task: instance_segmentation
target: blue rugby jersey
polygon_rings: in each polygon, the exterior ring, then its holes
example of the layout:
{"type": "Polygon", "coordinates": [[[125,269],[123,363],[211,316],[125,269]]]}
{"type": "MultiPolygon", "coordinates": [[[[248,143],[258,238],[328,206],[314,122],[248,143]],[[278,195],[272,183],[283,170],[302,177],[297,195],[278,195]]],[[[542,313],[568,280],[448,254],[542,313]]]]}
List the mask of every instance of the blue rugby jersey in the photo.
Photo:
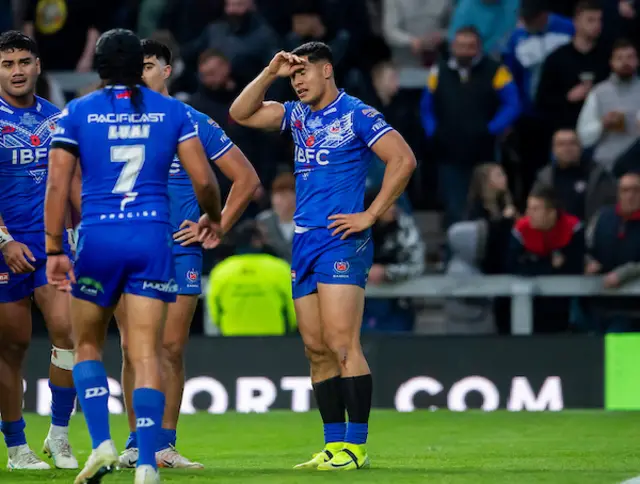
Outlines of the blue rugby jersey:
{"type": "MultiPolygon", "coordinates": [[[[169,193],[172,229],[174,233],[180,230],[180,226],[184,220],[198,221],[200,214],[200,208],[190,179],[176,155],[171,166],[169,181],[169,193]]],[[[196,125],[197,131],[208,159],[214,162],[228,152],[234,145],[218,124],[206,115],[196,110],[190,106],[186,105],[189,112],[196,125]]],[[[176,243],[173,250],[174,254],[180,254],[201,253],[201,246],[196,244],[182,248],[181,243],[176,243]]]]}
{"type": "Polygon", "coordinates": [[[378,111],[368,106],[358,99],[341,92],[335,101],[323,109],[315,112],[311,111],[310,107],[298,101],[285,103],[285,114],[282,122],[281,131],[291,131],[295,146],[296,206],[294,221],[297,226],[308,228],[328,227],[330,215],[356,213],[364,210],[364,195],[368,168],[373,155],[371,149],[376,142],[393,129],[378,111]]]}
{"type": "Polygon", "coordinates": [[[52,142],[76,147],[82,170],[82,226],[109,224],[159,222],[170,224],[170,213],[168,187],[169,172],[178,144],[198,135],[195,126],[187,109],[183,103],[141,87],[141,108],[137,111],[131,103],[129,90],[124,86],[110,86],[73,101],[64,109],[52,142]]]}
{"type": "Polygon", "coordinates": [[[49,146],[61,111],[48,101],[36,96],[36,101],[33,106],[25,109],[13,107],[0,97],[0,184],[2,192],[0,196],[0,212],[10,232],[44,232],[44,202],[46,187],[49,146]]]}

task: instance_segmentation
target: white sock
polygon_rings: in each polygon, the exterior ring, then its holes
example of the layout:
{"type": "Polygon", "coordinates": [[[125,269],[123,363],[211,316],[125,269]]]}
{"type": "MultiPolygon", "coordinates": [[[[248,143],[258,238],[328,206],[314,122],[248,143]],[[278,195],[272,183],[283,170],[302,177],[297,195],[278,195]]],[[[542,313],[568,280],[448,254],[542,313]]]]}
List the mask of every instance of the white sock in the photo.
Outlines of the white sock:
{"type": "Polygon", "coordinates": [[[49,436],[53,438],[59,438],[64,437],[64,438],[68,437],[68,426],[62,427],[63,426],[58,426],[51,424],[49,432],[49,436]]]}

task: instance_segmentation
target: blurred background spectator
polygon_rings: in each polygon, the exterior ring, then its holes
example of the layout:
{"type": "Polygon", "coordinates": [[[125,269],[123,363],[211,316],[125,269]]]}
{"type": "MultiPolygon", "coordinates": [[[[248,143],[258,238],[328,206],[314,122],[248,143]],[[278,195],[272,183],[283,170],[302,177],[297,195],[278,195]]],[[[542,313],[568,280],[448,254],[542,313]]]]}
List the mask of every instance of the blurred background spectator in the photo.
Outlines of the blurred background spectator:
{"type": "Polygon", "coordinates": [[[640,81],[638,77],[638,57],[636,49],[629,41],[621,40],[614,45],[611,57],[611,69],[613,73],[609,79],[597,85],[587,98],[579,117],[577,129],[582,143],[587,148],[595,147],[594,160],[610,171],[616,171],[616,162],[640,137],[640,81]]]}
{"type": "MultiPolygon", "coordinates": [[[[400,282],[421,276],[424,270],[425,254],[425,247],[413,217],[400,209],[398,205],[394,204],[379,218],[372,228],[372,236],[374,247],[374,253],[373,264],[369,272],[368,283],[375,285],[400,282]]],[[[413,328],[414,316],[410,301],[406,299],[372,299],[368,298],[365,302],[365,311],[363,325],[363,331],[409,331],[413,328]]],[[[365,206],[369,206],[377,193],[369,195],[365,201],[365,206]]]]}
{"type": "Polygon", "coordinates": [[[383,0],[383,27],[385,38],[393,50],[394,61],[407,65],[424,65],[429,66],[435,62],[438,51],[445,42],[447,26],[452,10],[452,0],[383,0]]]}
{"type": "MultiPolygon", "coordinates": [[[[518,220],[513,230],[513,235],[508,257],[508,268],[511,273],[524,276],[559,275],[582,274],[584,269],[585,246],[583,225],[578,218],[563,211],[552,187],[541,186],[531,192],[528,198],[526,216],[518,220]]],[[[535,297],[534,302],[534,332],[539,333],[562,332],[567,330],[570,317],[570,299],[561,297],[547,298],[535,297]]]]}
{"type": "Polygon", "coordinates": [[[236,228],[234,235],[235,253],[216,266],[210,274],[207,295],[208,310],[212,323],[218,327],[222,336],[273,336],[284,335],[295,331],[297,327],[291,291],[291,266],[285,261],[269,254],[264,236],[255,221],[245,221],[236,228]]]}
{"type": "Polygon", "coordinates": [[[539,172],[535,187],[548,186],[553,186],[559,198],[561,204],[567,212],[584,221],[589,221],[594,214],[602,207],[614,203],[616,195],[616,182],[612,175],[600,164],[594,163],[582,149],[576,132],[572,129],[561,129],[556,132],[553,138],[552,161],[539,172]]]}
{"type": "Polygon", "coordinates": [[[296,208],[295,189],[295,178],[293,174],[289,173],[284,173],[277,176],[274,180],[271,187],[271,208],[258,214],[257,219],[261,226],[266,238],[266,242],[273,250],[277,256],[291,263],[292,251],[292,244],[295,227],[293,219],[296,208]]]}
{"type": "Polygon", "coordinates": [[[577,5],[574,18],[575,34],[571,42],[559,48],[547,57],[543,65],[540,82],[537,93],[537,105],[546,122],[555,130],[562,128],[574,128],[584,102],[593,86],[605,80],[609,74],[609,48],[598,40],[602,30],[602,11],[598,0],[581,0],[577,5]]]}
{"type": "Polygon", "coordinates": [[[468,191],[473,171],[478,164],[495,159],[497,152],[496,138],[505,132],[518,117],[520,109],[516,87],[508,68],[482,54],[480,35],[474,27],[466,27],[459,30],[451,47],[451,57],[442,60],[431,70],[421,104],[422,123],[428,138],[432,139],[434,159],[438,167],[438,186],[445,212],[445,227],[464,218],[468,191]]]}
{"type": "MultiPolygon", "coordinates": [[[[640,277],[640,172],[630,172],[621,177],[618,184],[618,204],[603,208],[591,221],[587,236],[589,261],[586,272],[592,275],[603,274],[605,287],[613,289],[640,277]]],[[[594,298],[589,307],[591,327],[601,333],[610,332],[640,331],[640,305],[637,298],[594,298]]]]}

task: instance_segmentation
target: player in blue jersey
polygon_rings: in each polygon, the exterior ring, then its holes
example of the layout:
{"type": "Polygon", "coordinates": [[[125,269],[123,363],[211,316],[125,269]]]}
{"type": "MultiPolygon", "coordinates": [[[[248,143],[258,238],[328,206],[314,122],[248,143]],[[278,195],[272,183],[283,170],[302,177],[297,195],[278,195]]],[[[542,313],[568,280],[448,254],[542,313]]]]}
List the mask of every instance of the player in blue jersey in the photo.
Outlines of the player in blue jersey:
{"type": "Polygon", "coordinates": [[[292,268],[293,294],[300,331],[310,363],[313,389],[324,424],[325,448],[308,462],[295,466],[300,469],[339,470],[359,469],[369,465],[366,444],[372,393],[372,380],[367,362],[363,354],[359,337],[363,314],[364,294],[368,271],[372,263],[373,249],[369,230],[379,216],[387,210],[404,190],[416,165],[415,157],[403,138],[387,124],[380,113],[336,88],[331,51],[324,43],[312,42],[299,47],[291,53],[280,52],[254,81],[248,85],[232,105],[230,114],[239,123],[247,127],[291,132],[295,145],[296,207],[292,268]],[[380,193],[366,210],[364,206],[365,179],[373,152],[387,164],[380,193]],[[266,91],[278,77],[288,77],[300,101],[282,104],[264,101],[266,91]]]}
{"type": "Polygon", "coordinates": [[[8,450],[8,468],[13,469],[49,469],[49,465],[39,459],[28,447],[25,436],[25,423],[22,417],[23,389],[21,369],[31,336],[31,305],[33,299],[44,315],[53,346],[49,376],[52,396],[52,424],[44,445],[45,452],[51,456],[57,468],[78,468],[78,463],[71,451],[68,438],[68,425],[76,397],[71,370],[74,362],[73,347],[70,335],[69,296],[61,293],[47,283],[45,268],[46,259],[43,215],[47,170],[47,158],[53,130],[60,114],[57,108],[45,100],[35,96],[35,86],[40,70],[37,47],[33,40],[19,32],[9,31],[0,35],[0,184],[2,192],[0,198],[0,247],[3,256],[0,260],[0,414],[2,418],[0,425],[8,450]]]}
{"type": "Polygon", "coordinates": [[[73,373],[79,399],[92,440],[93,451],[75,483],[98,482],[119,460],[110,434],[108,402],[109,394],[107,379],[101,356],[107,325],[120,298],[124,300],[127,322],[127,339],[136,343],[129,346],[127,356],[134,369],[135,381],[132,402],[136,417],[139,456],[135,477],[135,484],[159,483],[155,452],[165,405],[160,359],[161,331],[169,303],[175,302],[177,289],[172,250],[173,243],[168,188],[169,173],[175,152],[191,179],[198,199],[205,211],[198,224],[201,242],[207,237],[218,237],[221,206],[219,188],[205,155],[190,114],[182,103],[140,86],[143,67],[143,51],[138,37],[128,30],[116,29],[103,34],[96,45],[96,63],[104,88],[70,103],[64,110],[53,138],[45,204],[47,274],[49,281],[63,290],[72,291],[72,320],[76,357],[73,373]],[[62,240],[64,209],[69,201],[69,187],[79,160],[82,179],[81,219],[78,237],[75,268],[63,251],[62,240]]]}
{"type": "MultiPolygon", "coordinates": [[[[201,464],[189,460],[176,451],[176,432],[184,386],[185,373],[183,355],[193,317],[201,290],[200,277],[202,270],[202,249],[197,239],[196,224],[200,214],[198,203],[189,178],[176,155],[172,166],[169,179],[169,195],[171,206],[171,217],[175,243],[173,247],[176,271],[176,281],[179,288],[176,302],[169,305],[164,331],[162,359],[163,364],[166,402],[161,433],[157,449],[156,458],[158,466],[172,468],[202,468],[201,464]]],[[[221,226],[223,233],[228,232],[245,210],[260,182],[253,167],[242,153],[211,118],[189,107],[207,156],[233,184],[222,214],[221,226]]],[[[168,96],[167,81],[171,74],[171,52],[167,46],[152,40],[143,40],[144,62],[143,80],[148,87],[155,91],[168,96]]],[[[124,451],[120,457],[120,467],[133,467],[137,461],[138,452],[135,428],[135,416],[130,402],[134,376],[130,363],[124,358],[122,380],[131,433],[124,451]]],[[[128,345],[126,339],[124,307],[120,304],[115,312],[121,332],[124,355],[128,345]]]]}

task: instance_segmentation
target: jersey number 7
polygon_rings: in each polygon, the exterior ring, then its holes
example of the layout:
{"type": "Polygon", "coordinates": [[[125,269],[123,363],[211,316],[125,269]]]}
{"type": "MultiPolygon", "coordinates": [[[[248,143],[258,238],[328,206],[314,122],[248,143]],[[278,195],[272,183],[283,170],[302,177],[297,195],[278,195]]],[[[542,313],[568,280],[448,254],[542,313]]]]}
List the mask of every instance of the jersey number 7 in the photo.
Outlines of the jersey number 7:
{"type": "Polygon", "coordinates": [[[120,163],[124,163],[122,170],[111,193],[125,195],[120,206],[122,212],[128,202],[134,201],[139,193],[133,191],[136,181],[145,162],[145,145],[134,145],[130,146],[115,146],[111,147],[111,162],[120,163]]]}

